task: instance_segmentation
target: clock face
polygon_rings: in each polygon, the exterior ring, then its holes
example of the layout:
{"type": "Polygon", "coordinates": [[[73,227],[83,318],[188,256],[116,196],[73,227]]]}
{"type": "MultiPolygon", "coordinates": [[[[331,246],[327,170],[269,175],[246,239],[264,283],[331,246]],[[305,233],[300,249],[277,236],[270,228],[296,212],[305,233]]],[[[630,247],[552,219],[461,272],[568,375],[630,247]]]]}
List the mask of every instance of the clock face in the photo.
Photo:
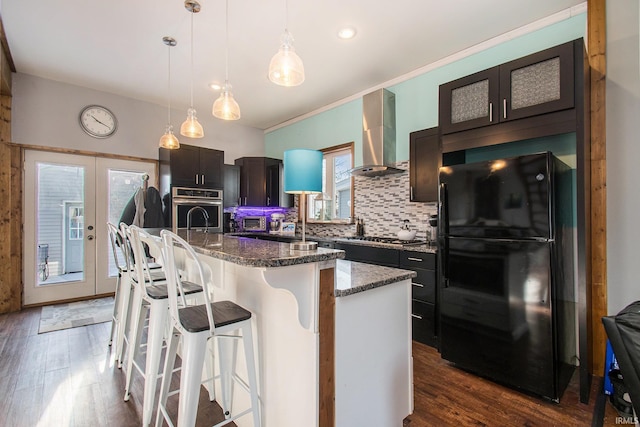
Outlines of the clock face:
{"type": "Polygon", "coordinates": [[[111,111],[104,107],[95,105],[86,106],[81,112],[79,118],[82,129],[88,134],[93,137],[100,138],[106,138],[112,135],[117,130],[117,121],[114,114],[111,111]]]}

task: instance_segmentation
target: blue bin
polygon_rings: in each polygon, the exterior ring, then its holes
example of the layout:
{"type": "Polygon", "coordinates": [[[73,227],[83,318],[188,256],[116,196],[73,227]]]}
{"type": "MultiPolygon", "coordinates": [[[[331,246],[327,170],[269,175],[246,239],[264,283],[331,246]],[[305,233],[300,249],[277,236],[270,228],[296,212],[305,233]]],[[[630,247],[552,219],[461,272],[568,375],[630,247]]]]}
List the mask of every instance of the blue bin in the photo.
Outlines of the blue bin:
{"type": "Polygon", "coordinates": [[[603,383],[604,392],[607,396],[613,394],[613,386],[608,375],[610,371],[615,369],[619,369],[617,361],[609,340],[607,340],[606,345],[606,349],[604,375],[604,385],[603,383]]]}

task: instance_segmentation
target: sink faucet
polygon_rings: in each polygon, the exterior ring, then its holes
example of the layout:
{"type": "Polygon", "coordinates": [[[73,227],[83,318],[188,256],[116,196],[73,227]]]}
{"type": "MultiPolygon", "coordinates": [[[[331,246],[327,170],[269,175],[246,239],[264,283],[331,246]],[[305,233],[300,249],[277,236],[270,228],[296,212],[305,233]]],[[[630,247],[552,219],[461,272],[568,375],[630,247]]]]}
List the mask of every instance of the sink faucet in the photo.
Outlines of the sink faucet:
{"type": "Polygon", "coordinates": [[[187,218],[186,216],[187,224],[187,230],[191,230],[191,217],[193,212],[196,211],[201,211],[203,215],[205,222],[205,226],[204,233],[208,232],[208,225],[209,215],[208,213],[203,207],[199,206],[193,206],[187,213],[187,218]]]}

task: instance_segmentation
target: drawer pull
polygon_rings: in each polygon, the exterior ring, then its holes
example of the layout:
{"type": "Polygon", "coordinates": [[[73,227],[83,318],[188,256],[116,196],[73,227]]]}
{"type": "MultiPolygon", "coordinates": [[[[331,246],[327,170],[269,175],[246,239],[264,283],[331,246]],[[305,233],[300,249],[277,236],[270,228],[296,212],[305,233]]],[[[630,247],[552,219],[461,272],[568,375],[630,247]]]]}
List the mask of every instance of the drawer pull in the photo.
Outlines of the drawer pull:
{"type": "Polygon", "coordinates": [[[411,261],[413,261],[422,262],[424,260],[420,258],[411,257],[406,258],[411,261]]]}
{"type": "Polygon", "coordinates": [[[412,283],[413,287],[414,286],[423,288],[424,286],[424,285],[419,283],[413,282],[412,283]]]}
{"type": "Polygon", "coordinates": [[[421,320],[423,319],[422,316],[418,315],[412,313],[411,316],[414,318],[421,320]]]}

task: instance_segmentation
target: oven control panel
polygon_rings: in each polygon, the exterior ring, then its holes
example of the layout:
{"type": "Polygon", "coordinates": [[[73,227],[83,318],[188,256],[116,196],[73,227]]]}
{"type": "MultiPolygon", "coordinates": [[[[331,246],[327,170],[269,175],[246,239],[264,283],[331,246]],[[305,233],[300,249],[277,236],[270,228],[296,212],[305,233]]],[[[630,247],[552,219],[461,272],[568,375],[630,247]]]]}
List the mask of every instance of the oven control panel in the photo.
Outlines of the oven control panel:
{"type": "Polygon", "coordinates": [[[223,196],[222,190],[204,189],[181,187],[172,187],[172,194],[173,198],[190,198],[205,199],[222,200],[223,196]]]}

